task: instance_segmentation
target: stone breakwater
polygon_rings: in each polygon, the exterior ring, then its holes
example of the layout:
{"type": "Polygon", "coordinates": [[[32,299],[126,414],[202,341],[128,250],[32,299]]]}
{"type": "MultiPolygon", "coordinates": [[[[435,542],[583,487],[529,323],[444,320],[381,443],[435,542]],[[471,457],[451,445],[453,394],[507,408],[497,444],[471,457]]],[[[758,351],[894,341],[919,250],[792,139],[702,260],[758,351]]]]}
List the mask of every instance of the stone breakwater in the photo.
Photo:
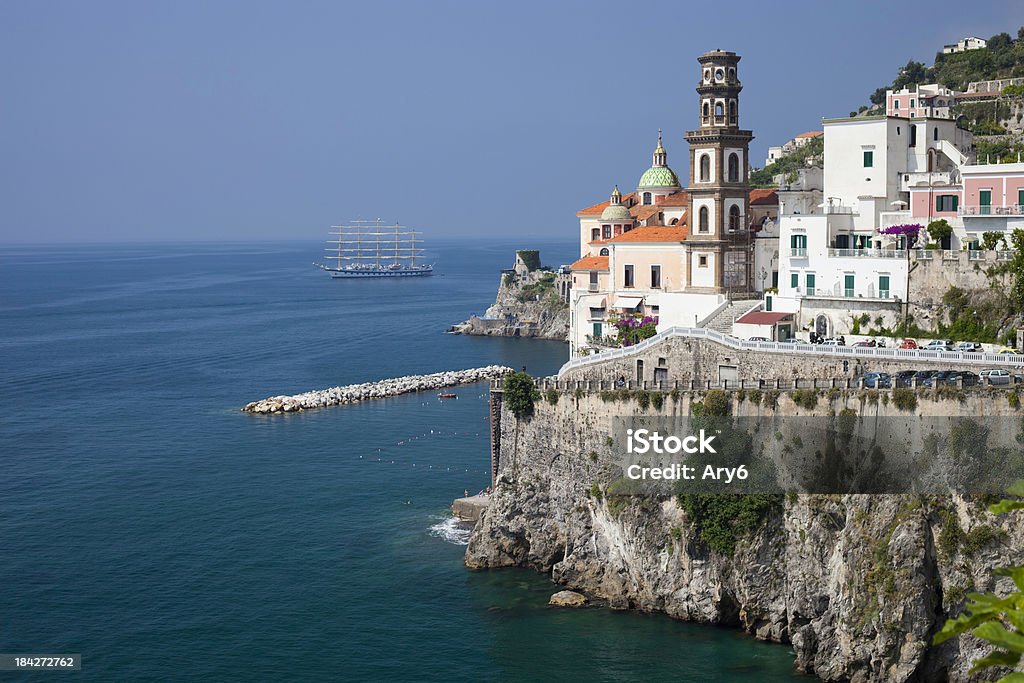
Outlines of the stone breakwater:
{"type": "Polygon", "coordinates": [[[386,398],[408,393],[434,390],[464,384],[499,378],[513,372],[509,367],[493,365],[484,367],[422,375],[414,375],[312,391],[290,396],[275,396],[246,404],[241,411],[260,414],[296,412],[303,410],[356,403],[362,401],[386,398]]]}

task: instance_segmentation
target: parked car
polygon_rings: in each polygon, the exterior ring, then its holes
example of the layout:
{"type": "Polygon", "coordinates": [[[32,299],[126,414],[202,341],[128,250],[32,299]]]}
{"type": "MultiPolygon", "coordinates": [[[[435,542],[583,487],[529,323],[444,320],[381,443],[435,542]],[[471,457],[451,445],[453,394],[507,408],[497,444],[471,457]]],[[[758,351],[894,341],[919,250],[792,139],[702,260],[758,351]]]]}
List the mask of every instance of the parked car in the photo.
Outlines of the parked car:
{"type": "Polygon", "coordinates": [[[899,347],[901,349],[918,349],[919,347],[915,339],[905,338],[900,342],[899,347]]]}
{"type": "Polygon", "coordinates": [[[946,384],[952,385],[956,385],[958,380],[962,380],[963,386],[972,386],[976,385],[981,381],[978,375],[969,371],[949,371],[945,377],[946,384]]]}
{"type": "Polygon", "coordinates": [[[956,350],[961,352],[970,353],[982,352],[983,348],[981,344],[976,342],[961,341],[956,346],[956,350]]]}
{"type": "Polygon", "coordinates": [[[934,370],[919,370],[914,373],[913,378],[916,382],[917,386],[927,386],[924,384],[925,380],[929,379],[938,371],[934,370]]]}
{"type": "Polygon", "coordinates": [[[1020,354],[1021,352],[1017,350],[1010,347],[1002,346],[996,353],[1003,354],[1020,354]]]}
{"type": "Polygon", "coordinates": [[[931,376],[923,378],[919,383],[920,386],[931,387],[948,383],[947,382],[947,378],[953,371],[946,370],[934,372],[931,376]]]}
{"type": "Polygon", "coordinates": [[[910,387],[912,383],[912,379],[917,372],[913,370],[904,370],[896,373],[894,380],[895,386],[900,387],[910,387]]]}
{"type": "Polygon", "coordinates": [[[788,339],[783,343],[796,344],[807,344],[808,342],[802,339],[794,337],[788,339]]]}
{"type": "Polygon", "coordinates": [[[852,344],[853,347],[866,347],[873,348],[877,346],[876,340],[862,340],[852,344]]]}
{"type": "Polygon", "coordinates": [[[892,384],[892,378],[888,373],[880,372],[870,372],[862,375],[862,385],[866,388],[891,388],[892,384]]]}
{"type": "Polygon", "coordinates": [[[950,340],[939,339],[935,339],[928,342],[928,344],[923,347],[926,350],[951,351],[955,348],[950,340]]]}
{"type": "Polygon", "coordinates": [[[982,379],[993,385],[1005,385],[1013,383],[1015,380],[1006,369],[984,369],[979,372],[982,379]]]}
{"type": "Polygon", "coordinates": [[[748,338],[748,341],[755,342],[766,342],[771,341],[767,338],[762,336],[754,336],[748,338]]]}

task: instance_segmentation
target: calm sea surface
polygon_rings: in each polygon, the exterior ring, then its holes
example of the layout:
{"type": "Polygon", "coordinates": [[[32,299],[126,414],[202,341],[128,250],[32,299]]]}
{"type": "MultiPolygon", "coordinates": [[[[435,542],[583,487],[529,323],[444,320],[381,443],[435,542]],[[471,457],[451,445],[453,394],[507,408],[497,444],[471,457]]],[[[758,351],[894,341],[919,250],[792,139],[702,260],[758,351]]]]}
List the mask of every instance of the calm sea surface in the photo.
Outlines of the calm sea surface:
{"type": "MultiPolygon", "coordinates": [[[[239,412],[239,405],[267,396],[387,377],[501,363],[544,374],[556,372],[567,353],[562,343],[451,336],[443,330],[492,302],[499,269],[511,265],[515,244],[432,243],[438,275],[429,279],[365,282],[332,280],[308,265],[321,254],[321,244],[0,247],[0,393],[6,401],[0,423],[0,652],[82,653],[84,665],[76,680],[362,680],[485,681],[580,680],[774,681],[794,679],[789,648],[764,644],[732,631],[689,625],[663,617],[602,610],[558,611],[544,607],[555,587],[546,578],[523,570],[471,572],[462,566],[464,534],[447,519],[450,499],[489,483],[486,386],[460,386],[456,402],[420,395],[286,416],[257,417],[239,412]]],[[[571,262],[573,244],[541,245],[546,264],[571,262]]]]}

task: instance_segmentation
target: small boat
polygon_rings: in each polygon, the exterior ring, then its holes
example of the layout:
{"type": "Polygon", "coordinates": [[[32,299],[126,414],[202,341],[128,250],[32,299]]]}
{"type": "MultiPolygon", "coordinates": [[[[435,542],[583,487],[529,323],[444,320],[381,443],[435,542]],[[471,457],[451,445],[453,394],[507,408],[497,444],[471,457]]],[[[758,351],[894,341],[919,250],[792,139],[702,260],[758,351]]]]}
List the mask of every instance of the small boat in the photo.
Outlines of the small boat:
{"type": "Polygon", "coordinates": [[[457,399],[458,395],[454,393],[439,393],[437,398],[446,399],[450,399],[454,398],[457,399]]]}

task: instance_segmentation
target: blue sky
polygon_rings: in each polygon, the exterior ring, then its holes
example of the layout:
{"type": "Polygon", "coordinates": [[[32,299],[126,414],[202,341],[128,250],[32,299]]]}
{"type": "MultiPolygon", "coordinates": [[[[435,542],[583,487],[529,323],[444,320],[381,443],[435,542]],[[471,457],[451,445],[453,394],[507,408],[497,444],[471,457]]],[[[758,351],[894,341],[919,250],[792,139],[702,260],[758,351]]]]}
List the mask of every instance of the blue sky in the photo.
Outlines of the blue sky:
{"type": "Polygon", "coordinates": [[[317,239],[334,223],[356,218],[398,220],[440,237],[574,237],[576,210],[606,197],[614,183],[629,191],[649,164],[657,129],[663,127],[670,164],[684,177],[687,151],[682,135],[696,126],[697,55],[717,47],[741,53],[741,125],[753,130],[752,160],[763,160],[766,147],[820,126],[822,116],[845,116],[910,58],[929,62],[942,44],[970,34],[1015,33],[1024,16],[1015,2],[928,2],[718,2],[705,12],[680,2],[347,2],[89,2],[4,0],[0,13],[0,242],[317,239]]]}

